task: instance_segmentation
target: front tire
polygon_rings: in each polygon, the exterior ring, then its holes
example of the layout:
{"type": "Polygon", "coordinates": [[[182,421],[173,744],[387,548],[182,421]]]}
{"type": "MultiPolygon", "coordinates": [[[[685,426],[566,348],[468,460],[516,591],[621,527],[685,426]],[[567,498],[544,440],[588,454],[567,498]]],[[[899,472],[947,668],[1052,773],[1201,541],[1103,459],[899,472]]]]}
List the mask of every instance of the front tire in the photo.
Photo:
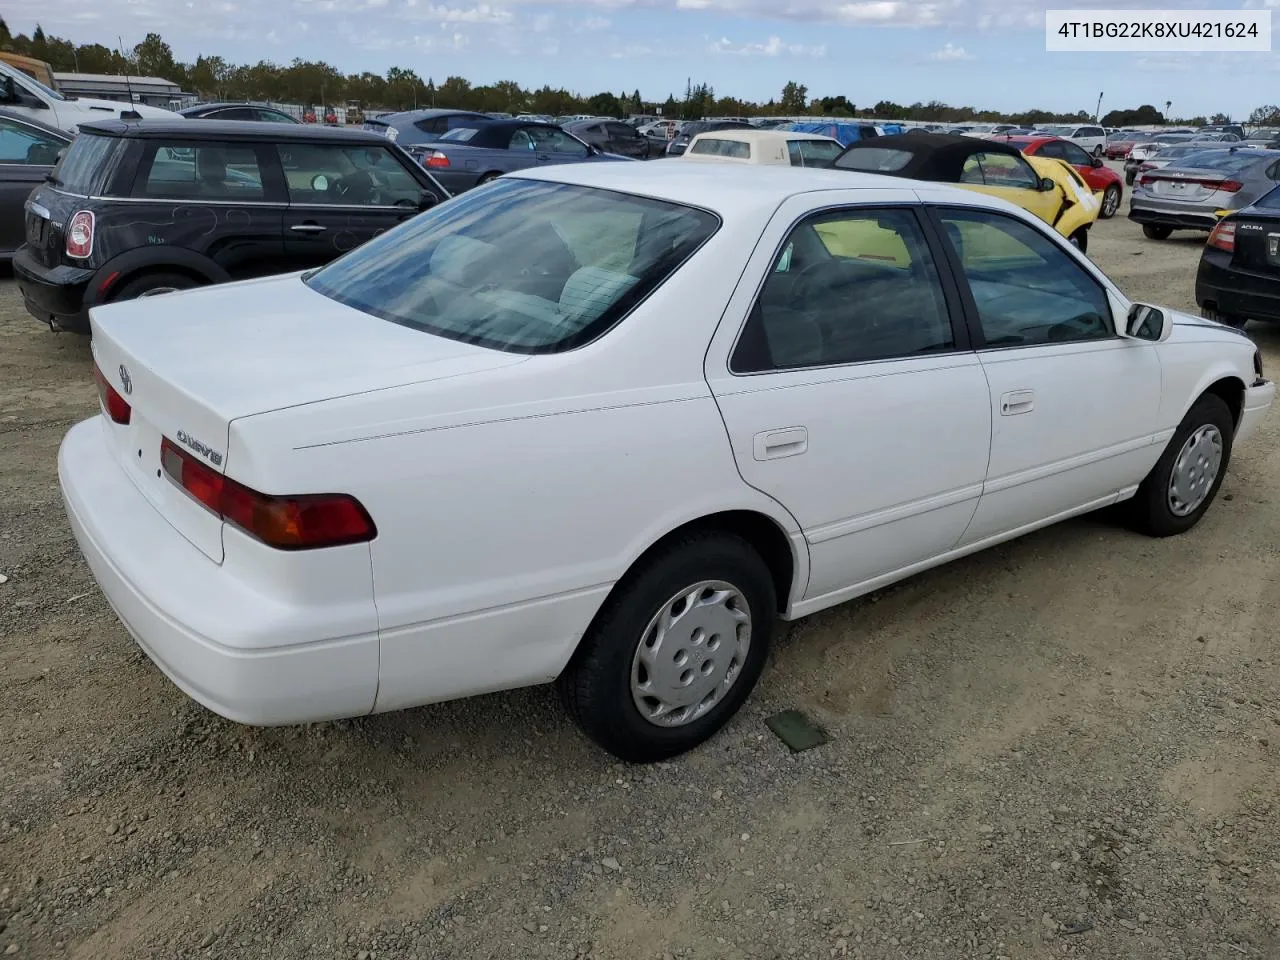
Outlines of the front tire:
{"type": "Polygon", "coordinates": [[[1229,462],[1235,425],[1231,412],[1222,398],[1214,394],[1204,394],[1196,401],[1183,419],[1159,460],[1140,486],[1130,505],[1134,527],[1153,537],[1166,537],[1186,532],[1198,522],[1214,499],[1225,475],[1229,462]]]}
{"type": "Polygon", "coordinates": [[[1103,153],[1103,149],[1102,146],[1096,146],[1093,151],[1093,157],[1102,157],[1103,153]]]}
{"type": "Polygon", "coordinates": [[[1202,317],[1237,329],[1241,329],[1247,324],[1247,317],[1240,316],[1232,314],[1224,314],[1217,311],[1216,309],[1208,307],[1202,307],[1200,311],[1202,317]]]}
{"type": "Polygon", "coordinates": [[[1071,235],[1068,239],[1069,242],[1080,250],[1082,254],[1087,254],[1088,240],[1088,230],[1085,228],[1080,228],[1071,235]]]}
{"type": "Polygon", "coordinates": [[[621,760],[639,763],[659,761],[684,752],[709,739],[734,715],[753,689],[764,667],[778,611],[773,579],[768,567],[750,543],[729,533],[690,533],[645,559],[618,585],[596,617],[574,657],[557,682],[566,710],[593,741],[621,760]]]}
{"type": "Polygon", "coordinates": [[[1120,205],[1122,196],[1120,187],[1116,184],[1112,184],[1105,189],[1099,217],[1102,219],[1110,219],[1115,215],[1120,205]]]}
{"type": "Polygon", "coordinates": [[[1154,224],[1143,224],[1143,233],[1148,239],[1159,240],[1164,240],[1169,238],[1172,233],[1172,228],[1166,226],[1154,224]]]}

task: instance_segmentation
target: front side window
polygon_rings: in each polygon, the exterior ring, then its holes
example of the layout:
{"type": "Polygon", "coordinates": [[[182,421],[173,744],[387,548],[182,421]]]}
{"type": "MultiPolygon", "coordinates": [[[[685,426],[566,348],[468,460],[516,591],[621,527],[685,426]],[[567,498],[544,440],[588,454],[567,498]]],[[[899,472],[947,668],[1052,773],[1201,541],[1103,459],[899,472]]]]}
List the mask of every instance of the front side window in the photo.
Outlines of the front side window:
{"type": "Polygon", "coordinates": [[[532,127],[527,129],[535,144],[538,151],[573,155],[586,157],[587,153],[587,147],[576,138],[561,130],[549,127],[532,127]]]}
{"type": "Polygon", "coordinates": [[[294,143],[279,146],[279,152],[292,204],[374,206],[417,206],[422,189],[388,149],[380,146],[294,143]]]}
{"type": "Polygon", "coordinates": [[[322,294],[371,315],[435,335],[516,353],[553,353],[573,349],[602,335],[676,271],[718,229],[719,219],[701,209],[575,185],[502,178],[483,191],[467,193],[377,237],[305,278],[308,285],[322,294]]]}
{"type": "Polygon", "coordinates": [[[1078,166],[1087,166],[1091,165],[1092,159],[1088,153],[1082,148],[1076,144],[1064,141],[1061,145],[1062,157],[1067,163],[1078,166]]]}
{"type": "Polygon", "coordinates": [[[911,211],[898,209],[859,209],[819,213],[794,227],[771,270],[729,362],[734,373],[749,373],[910,357],[951,350],[956,345],[938,273],[919,224],[911,211]]]}
{"type": "Polygon", "coordinates": [[[1015,218],[982,211],[942,210],[940,215],[948,241],[957,252],[976,305],[987,347],[1030,346],[1107,338],[1113,335],[1112,317],[1105,290],[1074,258],[1038,230],[1015,218]]]}
{"type": "Polygon", "coordinates": [[[233,201],[259,201],[265,199],[258,159],[252,146],[230,143],[156,143],[152,141],[144,154],[133,192],[135,196],[154,198],[233,201]]]}
{"type": "Polygon", "coordinates": [[[690,148],[689,153],[696,155],[706,155],[727,157],[737,159],[749,159],[751,155],[751,147],[748,143],[736,140],[722,139],[704,136],[696,140],[690,148]]]}
{"type": "Polygon", "coordinates": [[[50,166],[57,162],[57,153],[66,146],[66,141],[38,129],[7,118],[0,118],[0,164],[35,165],[50,166]]]}
{"type": "Polygon", "coordinates": [[[962,170],[960,182],[998,187],[1029,189],[1037,189],[1039,181],[1031,167],[1021,157],[1000,153],[978,153],[967,158],[962,170]]]}

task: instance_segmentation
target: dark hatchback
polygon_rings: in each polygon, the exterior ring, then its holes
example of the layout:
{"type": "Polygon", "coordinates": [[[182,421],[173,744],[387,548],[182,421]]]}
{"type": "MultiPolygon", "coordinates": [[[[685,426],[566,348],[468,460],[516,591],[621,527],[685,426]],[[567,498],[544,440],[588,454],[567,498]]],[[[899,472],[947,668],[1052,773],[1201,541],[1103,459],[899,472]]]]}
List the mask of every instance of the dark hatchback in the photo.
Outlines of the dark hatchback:
{"type": "Polygon", "coordinates": [[[589,144],[605,152],[637,159],[648,159],[652,154],[665,148],[666,141],[662,140],[662,148],[652,148],[649,139],[639,133],[635,127],[617,120],[582,120],[563,123],[563,129],[589,144]]]}
{"type": "Polygon", "coordinates": [[[1280,186],[1251,205],[1220,220],[1211,231],[1201,256],[1195,284],[1196,300],[1204,317],[1235,327],[1243,327],[1248,320],[1280,322],[1280,186]]]}
{"type": "Polygon", "coordinates": [[[33,191],[25,207],[25,243],[14,253],[13,270],[29,313],[56,329],[88,333],[88,309],[94,306],[141,296],[321,265],[450,196],[447,190],[395,145],[374,133],[308,125],[176,120],[81,123],[78,136],[48,181],[33,191]]]}
{"type": "Polygon", "coordinates": [[[24,205],[33,188],[45,181],[57,162],[59,153],[71,143],[72,137],[63,131],[9,111],[0,110],[0,262],[8,261],[24,240],[24,205]]]}

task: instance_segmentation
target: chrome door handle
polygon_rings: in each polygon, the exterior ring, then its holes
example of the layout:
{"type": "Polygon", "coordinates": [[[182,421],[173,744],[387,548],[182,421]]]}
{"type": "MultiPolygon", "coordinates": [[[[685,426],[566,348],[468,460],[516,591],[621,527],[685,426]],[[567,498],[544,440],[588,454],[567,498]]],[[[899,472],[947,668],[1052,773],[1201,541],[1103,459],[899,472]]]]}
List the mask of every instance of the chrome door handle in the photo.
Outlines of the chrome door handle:
{"type": "Polygon", "coordinates": [[[754,458],[758,461],[781,458],[803,454],[807,449],[808,436],[806,427],[800,426],[761,432],[754,437],[753,446],[754,458]]]}
{"type": "Polygon", "coordinates": [[[295,232],[306,233],[315,233],[324,232],[327,228],[323,225],[311,223],[303,223],[290,226],[290,229],[295,232]]]}
{"type": "Polygon", "coordinates": [[[1034,409],[1035,396],[1032,390],[1017,390],[1004,393],[1000,399],[1000,415],[1005,416],[1010,416],[1028,413],[1034,409]]]}

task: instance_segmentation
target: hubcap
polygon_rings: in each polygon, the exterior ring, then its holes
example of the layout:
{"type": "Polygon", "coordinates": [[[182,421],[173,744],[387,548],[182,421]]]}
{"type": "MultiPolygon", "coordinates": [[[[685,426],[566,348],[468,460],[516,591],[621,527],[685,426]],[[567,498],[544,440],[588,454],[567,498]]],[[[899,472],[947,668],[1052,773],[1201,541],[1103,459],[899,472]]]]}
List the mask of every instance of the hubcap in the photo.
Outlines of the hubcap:
{"type": "Polygon", "coordinates": [[[179,288],[168,286],[170,287],[157,287],[138,294],[139,297],[147,297],[177,292],[179,288]]]}
{"type": "Polygon", "coordinates": [[[1223,449],[1223,440],[1219,429],[1210,423],[1197,429],[1186,441],[1173,464],[1168,491],[1168,506],[1175,516],[1187,516],[1202,504],[1212,488],[1220,469],[1223,449]]]}
{"type": "Polygon", "coordinates": [[[657,726],[678,727],[698,719],[719,703],[741,674],[751,641],[751,616],[745,599],[735,586],[723,581],[703,581],[681,590],[660,607],[642,633],[631,666],[631,690],[634,703],[643,718],[657,726]]]}

